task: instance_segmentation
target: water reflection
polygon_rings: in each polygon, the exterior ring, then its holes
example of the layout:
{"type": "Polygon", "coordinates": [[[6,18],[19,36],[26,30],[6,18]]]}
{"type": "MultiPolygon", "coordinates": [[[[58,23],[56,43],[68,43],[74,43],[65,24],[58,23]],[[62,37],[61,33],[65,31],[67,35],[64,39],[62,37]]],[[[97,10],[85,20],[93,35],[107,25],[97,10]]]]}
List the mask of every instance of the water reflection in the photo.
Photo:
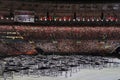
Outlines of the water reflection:
{"type": "Polygon", "coordinates": [[[82,69],[98,69],[100,70],[104,68],[117,67],[119,67],[120,65],[119,59],[115,58],[106,57],[96,56],[91,56],[75,55],[67,56],[53,55],[49,55],[45,56],[41,55],[32,56],[24,55],[20,55],[22,56],[11,57],[5,58],[0,60],[0,77],[4,80],[13,80],[14,78],[14,76],[19,76],[21,77],[26,75],[27,76],[32,76],[30,75],[37,77],[46,76],[53,77],[62,76],[67,77],[71,77],[72,75],[73,74],[78,72],[82,69]]]}

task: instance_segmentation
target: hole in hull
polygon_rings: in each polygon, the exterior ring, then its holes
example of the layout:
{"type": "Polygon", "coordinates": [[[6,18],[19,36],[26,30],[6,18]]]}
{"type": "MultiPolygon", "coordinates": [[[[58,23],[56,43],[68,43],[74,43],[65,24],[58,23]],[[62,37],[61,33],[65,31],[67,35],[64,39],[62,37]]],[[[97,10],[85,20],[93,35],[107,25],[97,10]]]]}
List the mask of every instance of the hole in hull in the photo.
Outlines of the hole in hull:
{"type": "Polygon", "coordinates": [[[43,54],[44,52],[41,48],[37,47],[34,49],[38,52],[36,53],[43,54]]]}

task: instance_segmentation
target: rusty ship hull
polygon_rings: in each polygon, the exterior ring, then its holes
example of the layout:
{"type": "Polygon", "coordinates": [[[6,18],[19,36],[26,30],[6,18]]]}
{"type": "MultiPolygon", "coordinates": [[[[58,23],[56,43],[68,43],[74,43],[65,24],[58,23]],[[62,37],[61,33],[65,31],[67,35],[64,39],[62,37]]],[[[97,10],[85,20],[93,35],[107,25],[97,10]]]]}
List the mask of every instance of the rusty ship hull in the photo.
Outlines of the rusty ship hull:
{"type": "MultiPolygon", "coordinates": [[[[76,53],[81,54],[83,53],[88,54],[86,53],[93,54],[110,54],[116,50],[119,46],[120,40],[120,29],[119,27],[111,26],[108,27],[104,26],[95,26],[97,27],[85,26],[81,27],[75,26],[70,27],[68,26],[61,26],[63,27],[57,26],[39,26],[20,25],[22,26],[16,25],[0,25],[0,32],[10,32],[15,31],[17,35],[21,36],[21,39],[25,41],[23,42],[9,42],[6,44],[5,44],[1,42],[0,46],[2,47],[0,51],[1,53],[13,55],[14,54],[36,54],[37,52],[35,48],[37,47],[38,48],[42,49],[44,52],[49,53],[62,53],[60,54],[69,53],[69,54],[76,53]]],[[[4,40],[6,39],[1,39],[4,40]]]]}

